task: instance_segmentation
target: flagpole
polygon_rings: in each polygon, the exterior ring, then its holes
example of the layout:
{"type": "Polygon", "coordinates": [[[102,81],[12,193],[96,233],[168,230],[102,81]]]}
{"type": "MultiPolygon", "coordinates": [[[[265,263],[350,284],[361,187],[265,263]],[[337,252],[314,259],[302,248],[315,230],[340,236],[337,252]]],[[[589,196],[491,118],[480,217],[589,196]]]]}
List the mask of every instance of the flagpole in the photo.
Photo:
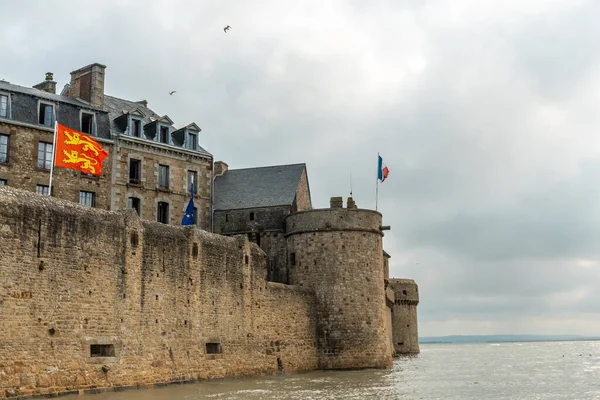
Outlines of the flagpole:
{"type": "Polygon", "coordinates": [[[378,151],[378,160],[377,162],[378,168],[376,182],[376,211],[378,211],[378,192],[379,174],[379,156],[380,156],[378,151]]]}
{"type": "Polygon", "coordinates": [[[52,154],[52,158],[50,170],[49,189],[49,193],[48,191],[49,196],[52,196],[53,171],[54,170],[55,158],[56,147],[57,127],[57,122],[55,118],[54,126],[53,143],[52,154]]]}

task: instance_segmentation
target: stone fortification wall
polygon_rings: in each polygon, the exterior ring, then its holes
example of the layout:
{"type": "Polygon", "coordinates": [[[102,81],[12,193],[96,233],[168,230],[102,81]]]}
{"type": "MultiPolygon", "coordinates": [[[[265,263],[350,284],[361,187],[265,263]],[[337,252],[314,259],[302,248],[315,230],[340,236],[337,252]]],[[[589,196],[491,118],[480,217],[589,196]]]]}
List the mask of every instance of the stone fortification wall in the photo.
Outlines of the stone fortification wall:
{"type": "Polygon", "coordinates": [[[390,367],[392,351],[386,330],[386,317],[388,310],[384,288],[382,238],[380,213],[370,210],[338,208],[306,211],[290,215],[286,220],[286,229],[290,283],[313,289],[317,299],[319,362],[320,368],[331,369],[381,367],[390,367]]]}
{"type": "Polygon", "coordinates": [[[395,299],[392,309],[392,318],[393,340],[394,347],[396,354],[417,354],[420,352],[418,340],[417,307],[419,299],[418,287],[414,280],[408,279],[389,279],[389,287],[394,291],[395,299]]]}
{"type": "Polygon", "coordinates": [[[158,383],[277,372],[311,370],[317,368],[315,297],[308,289],[266,282],[266,264],[264,252],[244,238],[228,238],[198,230],[140,221],[134,211],[120,212],[103,211],[11,188],[0,187],[0,378],[0,398],[55,393],[81,389],[146,385],[158,383]]]}

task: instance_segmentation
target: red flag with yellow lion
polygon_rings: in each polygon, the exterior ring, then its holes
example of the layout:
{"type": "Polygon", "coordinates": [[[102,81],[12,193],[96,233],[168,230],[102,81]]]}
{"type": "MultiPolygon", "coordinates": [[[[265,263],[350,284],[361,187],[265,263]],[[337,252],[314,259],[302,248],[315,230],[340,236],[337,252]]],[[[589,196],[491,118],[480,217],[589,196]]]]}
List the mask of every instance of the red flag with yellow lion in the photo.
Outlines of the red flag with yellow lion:
{"type": "Polygon", "coordinates": [[[74,169],[78,170],[85,174],[90,174],[94,176],[99,176],[102,172],[102,162],[109,154],[99,145],[95,139],[83,133],[71,129],[58,123],[57,125],[55,159],[55,166],[74,169]]]}

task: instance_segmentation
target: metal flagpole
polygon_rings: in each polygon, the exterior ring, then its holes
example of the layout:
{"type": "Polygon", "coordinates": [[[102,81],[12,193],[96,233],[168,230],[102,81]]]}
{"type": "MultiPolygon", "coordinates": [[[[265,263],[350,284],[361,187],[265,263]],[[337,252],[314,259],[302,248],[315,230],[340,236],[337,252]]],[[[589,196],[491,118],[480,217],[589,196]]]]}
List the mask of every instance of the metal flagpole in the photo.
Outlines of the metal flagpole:
{"type": "Polygon", "coordinates": [[[378,154],[378,158],[377,163],[378,167],[376,183],[376,211],[378,211],[378,188],[380,168],[379,163],[379,152],[378,154]]]}
{"type": "Polygon", "coordinates": [[[52,154],[50,172],[49,186],[49,190],[48,194],[51,196],[52,195],[52,191],[53,173],[55,161],[56,144],[57,130],[57,122],[55,117],[54,129],[53,142],[52,154]]]}

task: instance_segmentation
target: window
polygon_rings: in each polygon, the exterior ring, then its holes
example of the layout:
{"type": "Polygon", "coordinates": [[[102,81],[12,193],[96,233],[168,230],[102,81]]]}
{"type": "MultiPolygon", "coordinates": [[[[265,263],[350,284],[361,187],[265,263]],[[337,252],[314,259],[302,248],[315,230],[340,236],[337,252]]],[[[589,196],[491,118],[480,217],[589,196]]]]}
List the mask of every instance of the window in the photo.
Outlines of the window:
{"type": "Polygon", "coordinates": [[[158,202],[157,213],[157,221],[166,224],[168,224],[169,220],[169,204],[166,202],[158,202]]]}
{"type": "Polygon", "coordinates": [[[52,150],[53,146],[51,143],[39,142],[38,145],[38,168],[43,169],[50,169],[52,161],[52,150]]]}
{"type": "Polygon", "coordinates": [[[141,135],[141,120],[137,119],[132,119],[132,124],[131,135],[135,137],[140,137],[141,135]]]}
{"type": "Polygon", "coordinates": [[[36,188],[36,193],[40,194],[41,195],[49,195],[49,186],[45,185],[37,185],[36,188]]]}
{"type": "Polygon", "coordinates": [[[159,176],[158,187],[161,189],[169,189],[169,166],[165,165],[159,165],[159,176]]]}
{"type": "Polygon", "coordinates": [[[7,163],[9,160],[9,136],[7,135],[0,135],[0,162],[3,163],[7,163]]]}
{"type": "Polygon", "coordinates": [[[94,344],[90,345],[90,357],[115,357],[115,353],[114,344],[94,344]]]}
{"type": "Polygon", "coordinates": [[[95,115],[91,113],[83,112],[81,114],[81,132],[91,135],[95,135],[95,115]]]}
{"type": "Polygon", "coordinates": [[[169,128],[165,126],[160,126],[159,139],[160,143],[164,143],[169,144],[169,128]]]}
{"type": "Polygon", "coordinates": [[[39,107],[38,123],[44,125],[48,126],[52,126],[54,122],[53,107],[54,106],[46,103],[41,103],[40,102],[39,107]]]}
{"type": "Polygon", "coordinates": [[[84,191],[80,191],[80,196],[79,203],[83,205],[88,205],[86,206],[94,207],[95,205],[95,193],[93,192],[84,191]]]}
{"type": "Polygon", "coordinates": [[[222,352],[222,348],[220,343],[206,343],[206,354],[221,354],[222,352]]]}
{"type": "Polygon", "coordinates": [[[8,95],[0,94],[0,117],[4,118],[8,118],[9,116],[9,99],[8,95]]]}
{"type": "Polygon", "coordinates": [[[0,179],[0,185],[7,185],[7,180],[5,179],[0,179]]]}
{"type": "Polygon", "coordinates": [[[225,222],[228,222],[228,214],[225,214],[225,222]]]}
{"type": "Polygon", "coordinates": [[[196,150],[197,148],[197,134],[195,133],[189,133],[188,136],[187,148],[192,150],[196,150]]]}
{"type": "Polygon", "coordinates": [[[293,267],[294,266],[296,265],[296,256],[294,252],[290,253],[290,263],[293,267]]]}
{"type": "Polygon", "coordinates": [[[189,170],[188,173],[188,192],[190,192],[191,194],[192,188],[192,182],[193,184],[193,193],[196,194],[198,193],[198,184],[197,173],[198,172],[189,170]]]}
{"type": "Polygon", "coordinates": [[[130,159],[129,162],[129,183],[134,184],[140,184],[141,182],[141,161],[136,159],[130,159]]]}
{"type": "Polygon", "coordinates": [[[250,212],[249,214],[249,218],[250,220],[254,220],[255,218],[255,214],[254,212],[250,212]]]}
{"type": "Polygon", "coordinates": [[[128,198],[128,203],[127,207],[131,209],[135,209],[139,216],[141,216],[141,202],[139,198],[131,197],[128,198]]]}

